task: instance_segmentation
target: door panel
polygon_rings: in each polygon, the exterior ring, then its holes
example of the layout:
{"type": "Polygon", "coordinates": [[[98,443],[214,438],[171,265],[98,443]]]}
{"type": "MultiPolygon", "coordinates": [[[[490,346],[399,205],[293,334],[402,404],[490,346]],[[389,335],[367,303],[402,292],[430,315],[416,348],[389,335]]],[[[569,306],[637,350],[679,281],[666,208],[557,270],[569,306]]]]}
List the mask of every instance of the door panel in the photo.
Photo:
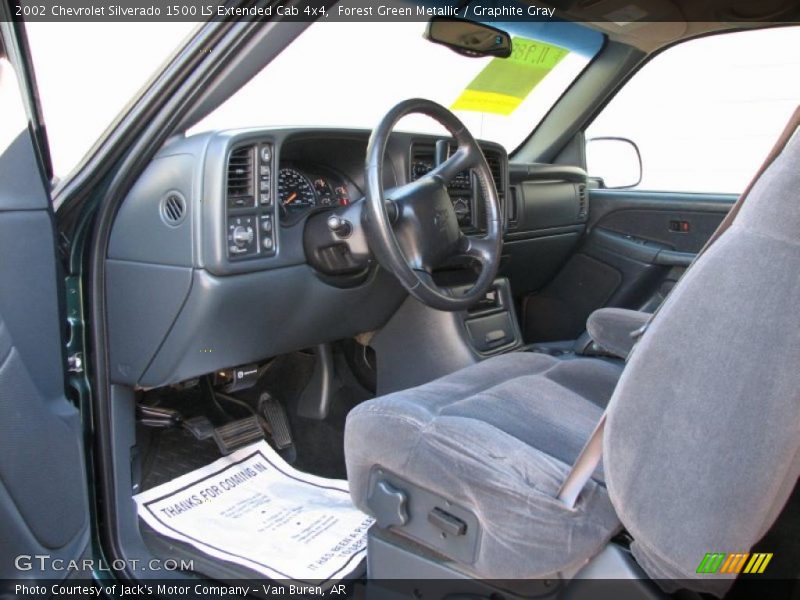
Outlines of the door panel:
{"type": "Polygon", "coordinates": [[[735,195],[710,195],[590,189],[588,230],[578,249],[559,273],[540,293],[527,298],[524,305],[523,326],[526,342],[539,342],[575,339],[583,333],[588,315],[599,307],[608,306],[652,310],[661,302],[736,201],[735,195]]]}
{"type": "Polygon", "coordinates": [[[736,200],[737,195],[673,194],[662,192],[649,192],[618,190],[597,190],[590,190],[591,211],[589,229],[600,228],[662,244],[671,250],[693,253],[698,252],[736,200]],[[686,227],[675,227],[685,222],[686,227]]]}
{"type": "Polygon", "coordinates": [[[29,97],[21,95],[16,74],[20,71],[19,48],[11,23],[2,23],[3,45],[11,51],[11,61],[0,56],[0,117],[4,122],[0,134],[0,538],[0,578],[60,578],[67,574],[38,568],[20,571],[15,569],[15,556],[45,554],[54,559],[78,559],[88,545],[89,531],[88,499],[80,413],[65,395],[64,319],[61,304],[61,280],[57,265],[54,220],[41,161],[42,155],[31,132],[38,128],[27,120],[32,113],[29,97]]]}

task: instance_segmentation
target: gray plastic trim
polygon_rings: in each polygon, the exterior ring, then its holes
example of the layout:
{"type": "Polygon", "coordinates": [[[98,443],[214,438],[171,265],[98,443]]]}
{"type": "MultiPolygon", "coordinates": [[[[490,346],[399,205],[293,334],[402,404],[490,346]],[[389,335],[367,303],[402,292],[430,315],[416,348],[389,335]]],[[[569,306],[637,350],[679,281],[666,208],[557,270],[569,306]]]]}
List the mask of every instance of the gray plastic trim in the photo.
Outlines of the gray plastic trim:
{"type": "Polygon", "coordinates": [[[509,164],[509,176],[511,184],[516,184],[529,181],[558,181],[574,183],[586,183],[587,179],[587,174],[585,170],[579,167],[566,165],[533,163],[522,163],[514,162],[509,164]]]}
{"type": "Polygon", "coordinates": [[[112,381],[131,384],[138,382],[168,334],[190,292],[193,278],[192,268],[114,260],[107,260],[107,288],[110,346],[110,362],[112,381]]]}
{"type": "MultiPolygon", "coordinates": [[[[90,540],[90,522],[81,413],[65,394],[65,316],[61,306],[64,290],[58,265],[53,215],[32,140],[24,120],[14,123],[4,114],[9,128],[20,127],[20,133],[0,155],[0,278],[3,287],[0,296],[0,557],[0,579],[47,578],[59,580],[67,576],[67,572],[54,570],[52,560],[41,565],[34,559],[29,572],[16,569],[14,557],[42,554],[65,562],[83,557],[90,540]]],[[[11,587],[1,586],[6,595],[11,587]]]]}
{"type": "MultiPolygon", "coordinates": [[[[193,270],[191,288],[185,303],[150,365],[136,384],[142,387],[151,388],[189,379],[224,367],[259,361],[271,356],[381,328],[407,295],[394,278],[383,270],[377,268],[363,285],[346,289],[335,288],[321,281],[306,264],[284,268],[244,273],[234,277],[218,277],[204,270],[193,270]]],[[[114,372],[114,376],[119,382],[132,383],[135,378],[114,372]]],[[[160,317],[154,314],[146,317],[151,323],[143,323],[142,327],[152,327],[160,317]]],[[[119,335],[119,342],[136,332],[131,329],[119,335]]],[[[112,328],[120,326],[120,319],[111,322],[112,328]]]]}
{"type": "Polygon", "coordinates": [[[709,194],[674,192],[654,192],[635,190],[610,190],[592,189],[589,194],[591,206],[589,228],[593,227],[610,214],[622,210],[646,210],[700,213],[704,212],[726,214],[738,198],[736,194],[709,194]]]}
{"type": "Polygon", "coordinates": [[[198,160],[196,155],[189,153],[161,156],[153,161],[128,195],[121,207],[113,228],[108,253],[108,258],[177,266],[190,267],[194,264],[193,249],[194,228],[191,224],[198,202],[193,200],[194,174],[198,160]],[[175,225],[165,221],[163,213],[163,203],[170,193],[177,193],[185,200],[186,212],[182,221],[175,225]]]}
{"type": "MultiPolygon", "coordinates": [[[[140,532],[137,506],[132,496],[140,490],[133,485],[138,483],[138,475],[134,474],[133,467],[137,458],[133,452],[136,448],[135,395],[131,389],[123,386],[112,386],[110,406],[111,412],[111,428],[113,475],[112,485],[114,494],[113,523],[117,527],[116,538],[119,543],[117,549],[119,556],[129,562],[135,561],[146,566],[155,557],[144,543],[140,532]]],[[[136,577],[143,579],[163,579],[163,572],[146,570],[137,570],[136,577]]],[[[180,571],[171,571],[169,577],[177,579],[189,577],[180,571]]],[[[169,558],[177,558],[174,553],[169,558]]]]}
{"type": "Polygon", "coordinates": [[[427,306],[409,296],[384,328],[375,335],[369,345],[376,351],[378,367],[378,395],[417,386],[478,362],[489,356],[514,350],[522,346],[522,338],[514,309],[510,286],[505,278],[497,278],[493,284],[501,296],[502,308],[477,313],[440,311],[427,306]],[[466,325],[467,320],[491,314],[503,314],[507,310],[515,338],[509,343],[486,352],[480,352],[472,345],[466,325]]]}
{"type": "Polygon", "coordinates": [[[297,414],[302,417],[310,419],[323,420],[327,418],[332,400],[335,382],[333,351],[330,343],[316,345],[315,352],[315,366],[310,380],[302,392],[297,404],[297,414]]]}
{"type": "MultiPolygon", "coordinates": [[[[333,281],[321,279],[307,264],[303,244],[304,218],[291,226],[279,225],[277,207],[277,175],[283,147],[292,145],[293,158],[302,144],[324,141],[335,148],[338,141],[346,142],[347,155],[332,157],[346,162],[347,174],[358,187],[363,186],[362,147],[365,153],[369,131],[348,129],[258,128],[170,138],[125,199],[114,223],[108,254],[108,308],[112,382],[148,388],[170,384],[222,368],[262,360],[271,356],[380,329],[389,320],[407,295],[392,275],[374,266],[364,282],[354,287],[338,287],[333,281]],[[273,255],[232,261],[228,259],[225,187],[228,157],[233,147],[271,142],[273,215],[276,231],[276,250],[273,255]],[[186,198],[187,213],[183,223],[168,226],[161,217],[161,202],[172,191],[186,198]]],[[[390,138],[386,156],[387,186],[404,184],[410,174],[410,148],[413,140],[437,140],[441,137],[395,132],[390,138]]],[[[457,360],[446,367],[463,366],[483,357],[468,349],[452,352],[457,360]]],[[[457,320],[450,326],[463,347],[465,334],[463,324],[457,320]]]]}

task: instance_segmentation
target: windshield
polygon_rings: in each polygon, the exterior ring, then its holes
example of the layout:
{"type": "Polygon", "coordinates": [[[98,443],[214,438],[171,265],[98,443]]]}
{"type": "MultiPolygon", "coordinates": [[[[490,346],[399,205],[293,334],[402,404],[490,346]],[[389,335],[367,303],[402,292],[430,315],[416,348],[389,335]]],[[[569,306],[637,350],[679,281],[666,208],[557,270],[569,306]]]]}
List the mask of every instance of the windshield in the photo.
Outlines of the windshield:
{"type": "MultiPolygon", "coordinates": [[[[577,24],[558,22],[491,23],[512,35],[514,52],[510,58],[468,58],[423,38],[425,22],[327,22],[323,19],[312,24],[250,82],[189,132],[194,133],[208,130],[260,126],[307,126],[373,128],[387,111],[401,100],[414,97],[431,99],[453,110],[475,137],[500,143],[510,152],[524,140],[602,46],[602,34],[577,24]]],[[[401,121],[397,129],[425,133],[442,133],[442,129],[428,117],[413,115],[401,121]]]]}

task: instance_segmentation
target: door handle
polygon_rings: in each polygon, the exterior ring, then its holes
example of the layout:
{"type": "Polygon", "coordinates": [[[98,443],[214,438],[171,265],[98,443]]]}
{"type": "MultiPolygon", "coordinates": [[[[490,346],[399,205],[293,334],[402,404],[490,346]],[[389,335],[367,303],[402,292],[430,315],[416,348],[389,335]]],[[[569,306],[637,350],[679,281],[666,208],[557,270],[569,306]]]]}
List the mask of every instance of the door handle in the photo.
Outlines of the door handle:
{"type": "Polygon", "coordinates": [[[671,266],[688,267],[692,262],[696,256],[696,253],[686,252],[665,249],[658,252],[653,262],[658,265],[665,266],[671,266]]]}

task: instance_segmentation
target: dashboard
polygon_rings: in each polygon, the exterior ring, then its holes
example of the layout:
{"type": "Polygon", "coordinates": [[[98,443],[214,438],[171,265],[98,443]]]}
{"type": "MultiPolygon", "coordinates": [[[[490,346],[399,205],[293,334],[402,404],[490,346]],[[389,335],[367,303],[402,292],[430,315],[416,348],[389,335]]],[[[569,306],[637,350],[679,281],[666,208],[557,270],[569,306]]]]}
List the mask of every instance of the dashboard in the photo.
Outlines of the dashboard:
{"type": "MultiPolygon", "coordinates": [[[[124,200],[113,227],[107,259],[109,326],[113,382],[144,388],[159,387],[220,369],[263,359],[273,355],[381,329],[408,295],[396,280],[371,258],[348,269],[351,260],[335,245],[322,249],[322,262],[313,260],[308,248],[306,231],[334,211],[354,210],[365,194],[364,167],[369,131],[357,130],[275,128],[214,132],[171,140],[157,155],[124,200]],[[333,266],[328,273],[319,266],[329,260],[333,266]]],[[[450,140],[435,136],[396,132],[389,139],[382,168],[385,190],[419,178],[445,158],[452,149],[450,140]]],[[[448,191],[465,234],[480,234],[485,221],[482,194],[473,174],[465,171],[451,182],[448,191]]],[[[502,146],[481,142],[503,202],[508,190],[508,161],[502,146]]]]}

